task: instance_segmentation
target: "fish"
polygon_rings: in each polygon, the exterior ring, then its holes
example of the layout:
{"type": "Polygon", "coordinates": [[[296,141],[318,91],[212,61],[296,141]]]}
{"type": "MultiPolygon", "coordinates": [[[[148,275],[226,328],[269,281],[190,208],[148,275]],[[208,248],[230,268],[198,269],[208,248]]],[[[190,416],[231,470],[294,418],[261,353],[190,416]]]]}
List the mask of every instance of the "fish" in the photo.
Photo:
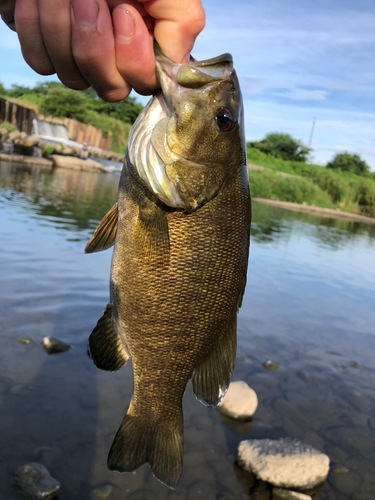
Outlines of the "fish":
{"type": "Polygon", "coordinates": [[[111,446],[107,463],[110,471],[132,472],[144,463],[149,464],[155,477],[173,490],[178,484],[183,470],[183,419],[182,402],[187,384],[191,378],[195,397],[205,405],[215,407],[222,400],[229,385],[235,364],[237,315],[245,289],[250,236],[251,204],[247,168],[242,97],[231,54],[225,54],[200,62],[191,57],[188,63],[178,64],[169,60],[155,44],[156,70],[161,89],[150,100],[138,117],[130,132],[118,189],[118,201],[103,219],[86,245],[85,252],[92,253],[113,247],[110,282],[110,301],[89,338],[89,353],[97,368],[116,372],[131,358],[134,388],[128,409],[111,446]]]}

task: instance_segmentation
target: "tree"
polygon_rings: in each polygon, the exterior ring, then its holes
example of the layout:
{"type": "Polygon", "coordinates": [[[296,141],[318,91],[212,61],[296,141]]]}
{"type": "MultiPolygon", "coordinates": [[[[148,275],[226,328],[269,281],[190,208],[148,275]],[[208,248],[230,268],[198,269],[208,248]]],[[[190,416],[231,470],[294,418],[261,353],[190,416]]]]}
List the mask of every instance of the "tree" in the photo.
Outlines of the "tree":
{"type": "Polygon", "coordinates": [[[370,168],[361,158],[358,154],[354,154],[347,152],[342,153],[337,153],[330,162],[327,163],[326,168],[333,169],[355,173],[357,175],[365,175],[369,172],[370,168]]]}
{"type": "Polygon", "coordinates": [[[7,91],[7,95],[12,98],[18,98],[26,94],[32,94],[33,92],[31,88],[23,85],[11,84],[11,89],[7,91]]]}
{"type": "Polygon", "coordinates": [[[32,92],[41,95],[46,95],[50,89],[55,88],[66,88],[61,82],[53,81],[46,81],[44,82],[37,82],[37,84],[33,87],[32,92]]]}
{"type": "Polygon", "coordinates": [[[84,94],[64,87],[53,87],[46,93],[44,101],[40,108],[42,114],[65,118],[72,118],[85,123],[87,116],[87,99],[84,94]]]}
{"type": "Polygon", "coordinates": [[[268,133],[262,141],[248,143],[249,146],[258,149],[264,153],[284,160],[305,162],[310,154],[311,149],[304,145],[300,141],[293,138],[288,134],[280,133],[268,133]]]}
{"type": "Polygon", "coordinates": [[[1,82],[0,83],[0,94],[1,96],[5,96],[7,93],[6,89],[5,88],[1,82]]]}
{"type": "Polygon", "coordinates": [[[108,103],[97,97],[96,93],[90,88],[82,92],[88,97],[89,104],[89,108],[99,113],[103,113],[127,123],[133,124],[143,108],[143,104],[136,102],[136,97],[129,97],[122,101],[114,103],[108,103]]]}

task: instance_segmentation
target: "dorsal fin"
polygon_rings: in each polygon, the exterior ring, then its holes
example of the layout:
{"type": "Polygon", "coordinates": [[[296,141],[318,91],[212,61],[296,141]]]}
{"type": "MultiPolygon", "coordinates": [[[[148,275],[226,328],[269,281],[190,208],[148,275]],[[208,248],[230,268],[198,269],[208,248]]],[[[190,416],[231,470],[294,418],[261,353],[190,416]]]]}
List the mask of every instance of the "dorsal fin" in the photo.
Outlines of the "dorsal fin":
{"type": "Polygon", "coordinates": [[[107,249],[114,245],[114,243],[117,231],[118,211],[118,204],[116,203],[108,213],[104,217],[96,229],[93,235],[87,244],[85,248],[85,253],[93,253],[102,251],[107,249]]]}

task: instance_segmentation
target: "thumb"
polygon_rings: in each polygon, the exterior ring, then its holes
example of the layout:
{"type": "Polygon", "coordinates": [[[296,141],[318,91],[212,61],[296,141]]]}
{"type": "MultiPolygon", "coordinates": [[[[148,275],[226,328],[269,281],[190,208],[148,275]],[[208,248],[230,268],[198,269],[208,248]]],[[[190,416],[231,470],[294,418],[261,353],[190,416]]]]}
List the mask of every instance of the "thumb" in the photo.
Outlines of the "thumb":
{"type": "Polygon", "coordinates": [[[197,36],[203,30],[205,23],[205,14],[200,0],[180,0],[177,2],[174,0],[156,0],[149,2],[145,2],[144,6],[149,15],[155,19],[154,36],[164,54],[172,60],[178,63],[187,62],[197,36]]]}

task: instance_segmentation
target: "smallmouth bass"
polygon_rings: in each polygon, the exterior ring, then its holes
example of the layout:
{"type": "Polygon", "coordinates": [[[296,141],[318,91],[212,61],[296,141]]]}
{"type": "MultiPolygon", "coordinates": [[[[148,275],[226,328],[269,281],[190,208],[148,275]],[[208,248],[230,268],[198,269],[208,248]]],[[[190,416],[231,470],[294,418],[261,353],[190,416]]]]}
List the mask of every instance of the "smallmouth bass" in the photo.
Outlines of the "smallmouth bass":
{"type": "Polygon", "coordinates": [[[172,488],[176,487],[182,474],[183,454],[183,426],[182,399],[188,382],[191,378],[195,397],[205,405],[216,406],[223,397],[230,383],[236,355],[236,320],[245,287],[250,234],[251,206],[246,161],[242,99],[237,77],[229,54],[199,62],[191,58],[189,63],[177,64],[166,58],[156,45],[156,65],[161,91],[153,96],[132,127],[119,184],[118,202],[102,220],[86,247],[86,253],[101,251],[114,245],[110,284],[110,301],[89,338],[89,352],[98,369],[118,371],[131,357],[134,381],[134,391],[129,407],[115,438],[108,457],[108,468],[121,472],[132,471],[148,461],[156,478],[172,488]]]}

